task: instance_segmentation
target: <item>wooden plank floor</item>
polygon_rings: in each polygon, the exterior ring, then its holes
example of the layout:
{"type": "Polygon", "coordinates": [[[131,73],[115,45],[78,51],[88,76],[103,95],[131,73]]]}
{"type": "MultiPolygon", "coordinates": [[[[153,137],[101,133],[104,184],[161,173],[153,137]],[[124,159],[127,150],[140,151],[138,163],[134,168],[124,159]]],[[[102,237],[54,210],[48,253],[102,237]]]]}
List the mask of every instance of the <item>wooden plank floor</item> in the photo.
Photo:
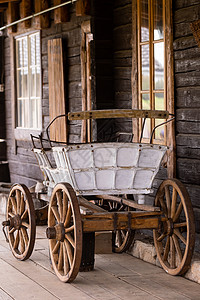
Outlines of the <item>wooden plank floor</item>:
{"type": "MultiPolygon", "coordinates": [[[[6,242],[1,230],[0,233],[0,300],[5,300],[14,299],[18,300],[29,299],[36,299],[49,300],[54,299],[83,300],[89,299],[108,300],[117,300],[121,299],[128,300],[132,299],[139,300],[163,299],[165,300],[170,299],[177,300],[200,299],[200,285],[180,277],[173,277],[165,273],[162,269],[137,259],[127,254],[103,254],[95,256],[95,270],[90,272],[85,272],[79,273],[75,281],[70,284],[66,284],[59,281],[51,269],[48,254],[48,242],[45,236],[45,227],[37,227],[37,237],[34,251],[30,259],[24,262],[18,261],[12,256],[9,246],[6,242]]],[[[0,220],[2,223],[2,215],[0,220]]]]}

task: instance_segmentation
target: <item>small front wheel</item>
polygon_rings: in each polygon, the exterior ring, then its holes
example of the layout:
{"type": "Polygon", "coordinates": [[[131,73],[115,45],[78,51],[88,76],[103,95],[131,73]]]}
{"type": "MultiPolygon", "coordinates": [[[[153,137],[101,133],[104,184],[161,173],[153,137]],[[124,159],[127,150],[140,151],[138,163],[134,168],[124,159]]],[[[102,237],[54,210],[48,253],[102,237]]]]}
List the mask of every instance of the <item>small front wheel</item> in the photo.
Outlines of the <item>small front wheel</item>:
{"type": "Polygon", "coordinates": [[[79,271],[80,266],[81,262],[82,250],[82,230],[81,217],[78,203],[76,195],[72,187],[67,183],[60,183],[55,186],[52,194],[49,206],[48,216],[48,220],[47,237],[49,239],[50,253],[53,268],[57,276],[61,281],[66,282],[72,282],[76,277],[79,271]]]}
{"type": "Polygon", "coordinates": [[[157,192],[155,200],[155,206],[159,206],[163,212],[159,228],[154,230],[153,234],[154,236],[154,242],[157,253],[157,255],[161,265],[166,272],[172,275],[182,275],[187,271],[190,265],[195,243],[195,228],[194,215],[189,195],[184,185],[176,179],[168,179],[163,181],[157,192]]]}
{"type": "Polygon", "coordinates": [[[11,188],[8,199],[7,205],[6,218],[8,239],[11,250],[14,256],[18,259],[23,261],[29,258],[32,253],[34,247],[36,230],[35,217],[35,213],[34,206],[31,195],[28,188],[24,185],[16,184],[11,188]]]}

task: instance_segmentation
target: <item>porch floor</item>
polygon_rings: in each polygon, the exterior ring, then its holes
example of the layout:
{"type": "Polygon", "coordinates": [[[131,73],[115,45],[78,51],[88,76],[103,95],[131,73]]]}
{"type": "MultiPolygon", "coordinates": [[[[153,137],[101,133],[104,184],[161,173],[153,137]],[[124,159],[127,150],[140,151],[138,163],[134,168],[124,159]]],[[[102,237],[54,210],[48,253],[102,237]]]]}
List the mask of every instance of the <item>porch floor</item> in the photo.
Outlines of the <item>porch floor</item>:
{"type": "MultiPolygon", "coordinates": [[[[48,241],[45,237],[45,227],[37,226],[37,237],[34,251],[30,259],[24,262],[18,261],[12,255],[8,245],[5,240],[2,230],[0,230],[0,299],[5,300],[14,299],[18,300],[29,299],[53,299],[88,300],[93,299],[106,300],[133,299],[137,300],[165,299],[181,300],[192,299],[200,299],[200,285],[190,281],[182,277],[173,277],[167,274],[160,268],[133,257],[127,254],[99,254],[95,256],[95,270],[90,272],[80,272],[74,282],[70,284],[65,284],[59,281],[51,269],[49,258],[48,241]]],[[[0,215],[0,222],[2,222],[4,217],[0,215]]]]}

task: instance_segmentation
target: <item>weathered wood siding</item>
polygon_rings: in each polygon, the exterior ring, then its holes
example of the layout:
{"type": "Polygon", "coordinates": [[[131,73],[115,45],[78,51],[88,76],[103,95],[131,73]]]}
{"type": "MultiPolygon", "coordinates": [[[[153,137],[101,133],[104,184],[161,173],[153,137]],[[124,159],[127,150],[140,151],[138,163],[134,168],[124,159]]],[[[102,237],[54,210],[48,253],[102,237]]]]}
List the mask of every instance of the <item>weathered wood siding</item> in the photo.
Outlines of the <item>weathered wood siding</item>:
{"type": "MultiPolygon", "coordinates": [[[[65,52],[64,59],[66,88],[66,99],[67,111],[81,110],[81,73],[80,56],[81,34],[81,23],[91,17],[76,17],[75,12],[75,5],[72,5],[70,11],[70,22],[56,25],[52,23],[51,27],[47,29],[43,29],[41,32],[42,82],[42,103],[43,131],[49,122],[49,96],[48,73],[48,57],[47,44],[49,39],[60,37],[63,39],[63,44],[65,52]]],[[[29,186],[33,185],[38,180],[42,180],[43,178],[33,153],[31,150],[32,146],[30,141],[17,140],[15,145],[14,140],[12,124],[11,97],[11,81],[10,58],[10,38],[6,36],[4,49],[5,53],[5,80],[6,88],[5,92],[6,114],[6,128],[7,150],[7,154],[9,162],[10,173],[12,182],[16,182],[23,183],[29,186]]],[[[69,142],[80,142],[80,135],[81,131],[80,122],[71,122],[69,129],[69,142]]]]}
{"type": "Polygon", "coordinates": [[[198,48],[190,27],[190,23],[196,20],[200,19],[200,4],[199,0],[176,0],[174,4],[174,47],[175,69],[175,94],[176,116],[176,132],[177,154],[177,176],[187,187],[195,210],[196,222],[196,229],[199,234],[200,230],[200,157],[200,48],[198,48]]]}
{"type": "MultiPolygon", "coordinates": [[[[132,93],[131,80],[132,58],[132,45],[131,41],[132,37],[132,0],[116,0],[114,3],[114,12],[113,22],[114,26],[113,31],[113,59],[114,89],[114,104],[115,108],[132,108],[132,93]]],[[[119,119],[115,121],[116,131],[121,132],[132,132],[132,124],[131,120],[119,119]]]]}

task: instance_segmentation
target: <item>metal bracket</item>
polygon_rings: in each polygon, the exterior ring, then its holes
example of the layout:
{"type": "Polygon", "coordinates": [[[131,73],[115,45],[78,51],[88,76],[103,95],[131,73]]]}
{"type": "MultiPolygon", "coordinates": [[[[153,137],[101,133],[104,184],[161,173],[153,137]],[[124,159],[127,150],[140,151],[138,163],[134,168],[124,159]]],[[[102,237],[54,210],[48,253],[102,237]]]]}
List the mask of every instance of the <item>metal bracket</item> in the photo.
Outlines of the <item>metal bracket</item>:
{"type": "Polygon", "coordinates": [[[115,213],[113,215],[113,222],[114,232],[116,232],[117,228],[118,215],[119,214],[115,213]]]}
{"type": "Polygon", "coordinates": [[[132,231],[131,230],[131,222],[132,216],[131,212],[128,212],[128,232],[132,231]]]}

